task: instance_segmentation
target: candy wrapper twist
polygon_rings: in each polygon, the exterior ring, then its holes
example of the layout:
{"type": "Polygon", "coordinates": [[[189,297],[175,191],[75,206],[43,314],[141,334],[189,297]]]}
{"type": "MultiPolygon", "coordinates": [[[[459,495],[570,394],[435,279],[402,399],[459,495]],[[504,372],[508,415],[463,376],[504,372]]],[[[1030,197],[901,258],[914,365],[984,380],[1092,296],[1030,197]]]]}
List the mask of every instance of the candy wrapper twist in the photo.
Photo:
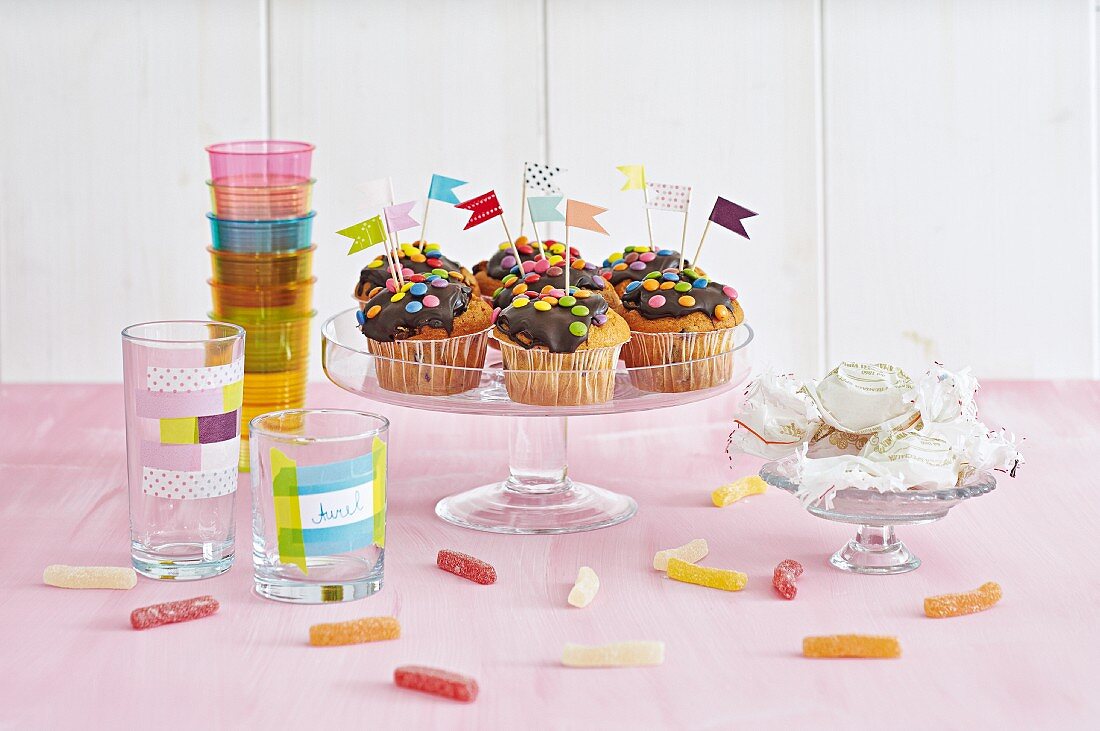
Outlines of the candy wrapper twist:
{"type": "Polygon", "coordinates": [[[916,381],[894,365],[843,362],[818,381],[802,381],[794,376],[765,373],[749,384],[730,438],[730,448],[776,461],[794,455],[785,463],[788,476],[799,483],[798,496],[805,506],[821,500],[829,508],[836,489],[855,488],[884,492],[917,489],[938,489],[959,485],[966,476],[975,470],[1001,470],[1013,476],[1024,460],[1011,433],[990,430],[978,419],[975,395],[980,385],[967,369],[954,373],[936,364],[916,381]]]}

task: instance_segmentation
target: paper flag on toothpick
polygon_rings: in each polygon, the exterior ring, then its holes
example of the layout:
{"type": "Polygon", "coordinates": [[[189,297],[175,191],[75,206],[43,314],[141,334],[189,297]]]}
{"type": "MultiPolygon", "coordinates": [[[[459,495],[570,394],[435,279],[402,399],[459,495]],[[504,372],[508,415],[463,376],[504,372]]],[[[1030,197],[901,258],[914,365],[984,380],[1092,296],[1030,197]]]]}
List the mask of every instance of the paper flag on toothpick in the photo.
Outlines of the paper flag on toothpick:
{"type": "Polygon", "coordinates": [[[757,214],[742,206],[719,196],[716,201],[709,218],[709,220],[746,238],[750,238],[744,226],[742,220],[746,218],[756,216],[757,214]]]}
{"type": "Polygon", "coordinates": [[[383,208],[390,231],[396,232],[416,227],[420,224],[408,215],[409,212],[416,203],[416,201],[409,201],[407,202],[383,208]]]}
{"type": "Polygon", "coordinates": [[[464,229],[465,230],[491,219],[502,215],[502,210],[494,190],[458,204],[455,207],[473,212],[464,229]]]}
{"type": "Polygon", "coordinates": [[[626,165],[624,166],[617,166],[617,169],[625,175],[627,179],[621,190],[645,189],[646,184],[645,181],[644,165],[626,165]]]}
{"type": "Polygon", "coordinates": [[[691,186],[686,186],[646,182],[646,186],[649,194],[647,204],[648,208],[683,212],[687,212],[690,201],[691,186]]]}
{"type": "Polygon", "coordinates": [[[557,208],[558,204],[562,201],[563,196],[550,196],[528,197],[527,201],[530,211],[532,223],[545,222],[551,222],[564,221],[565,217],[557,208]]]}
{"type": "Polygon", "coordinates": [[[570,199],[566,206],[566,227],[582,228],[606,235],[610,234],[595,220],[595,216],[604,212],[608,209],[570,199]]]}
{"type": "Polygon", "coordinates": [[[537,190],[552,195],[558,195],[562,192],[554,182],[555,175],[565,171],[561,168],[537,163],[525,162],[525,183],[527,188],[537,190]]]}
{"type": "Polygon", "coordinates": [[[348,252],[349,255],[387,241],[387,234],[381,216],[374,217],[337,232],[337,234],[353,239],[353,243],[348,252]]]}
{"type": "Polygon", "coordinates": [[[464,185],[468,182],[437,174],[433,174],[432,176],[428,198],[452,204],[457,204],[460,202],[458,198],[454,193],[454,188],[464,185]]]}
{"type": "Polygon", "coordinates": [[[394,203],[392,192],[392,187],[390,178],[386,177],[366,182],[358,185],[357,187],[364,196],[363,207],[370,209],[376,209],[394,203]]]}

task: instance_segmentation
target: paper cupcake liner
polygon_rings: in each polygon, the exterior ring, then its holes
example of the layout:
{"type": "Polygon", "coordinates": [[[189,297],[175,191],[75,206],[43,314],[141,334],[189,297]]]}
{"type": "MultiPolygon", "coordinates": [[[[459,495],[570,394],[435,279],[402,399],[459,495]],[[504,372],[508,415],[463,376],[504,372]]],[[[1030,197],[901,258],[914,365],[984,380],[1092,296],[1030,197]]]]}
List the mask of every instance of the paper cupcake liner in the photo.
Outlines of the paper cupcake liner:
{"type": "Polygon", "coordinates": [[[630,370],[630,378],[633,385],[643,391],[675,393],[707,389],[727,383],[732,378],[734,371],[735,327],[709,332],[661,333],[632,332],[630,341],[623,347],[623,357],[628,368],[644,370],[630,370]]]}
{"type": "Polygon", "coordinates": [[[498,340],[505,368],[504,381],[510,399],[519,403],[542,406],[574,406],[608,402],[614,397],[615,373],[621,346],[579,350],[573,353],[556,353],[539,349],[528,349],[498,340]]]}
{"type": "Polygon", "coordinates": [[[479,383],[485,360],[488,335],[489,330],[438,340],[401,340],[390,342],[367,340],[368,352],[377,356],[375,366],[378,383],[385,390],[414,395],[443,396],[461,393],[476,387],[479,383]]]}

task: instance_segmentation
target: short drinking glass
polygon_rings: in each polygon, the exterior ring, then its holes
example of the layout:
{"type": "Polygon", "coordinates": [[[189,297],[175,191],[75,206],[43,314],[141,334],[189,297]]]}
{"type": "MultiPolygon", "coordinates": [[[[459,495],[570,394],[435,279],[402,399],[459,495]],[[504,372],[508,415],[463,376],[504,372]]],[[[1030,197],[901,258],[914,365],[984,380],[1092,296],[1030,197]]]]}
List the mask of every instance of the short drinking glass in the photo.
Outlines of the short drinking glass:
{"type": "Polygon", "coordinates": [[[386,503],[386,451],[389,422],[382,416],[350,410],[285,410],[261,415],[250,421],[254,578],[258,593],[270,599],[302,603],[340,602],[364,598],[381,589],[383,579],[386,503]]]}
{"type": "Polygon", "coordinates": [[[240,445],[240,413],[243,391],[245,331],[234,324],[202,321],[147,322],[126,327],[122,333],[132,563],[137,571],[150,578],[180,580],[208,578],[229,570],[234,558],[234,507],[240,445]]]}

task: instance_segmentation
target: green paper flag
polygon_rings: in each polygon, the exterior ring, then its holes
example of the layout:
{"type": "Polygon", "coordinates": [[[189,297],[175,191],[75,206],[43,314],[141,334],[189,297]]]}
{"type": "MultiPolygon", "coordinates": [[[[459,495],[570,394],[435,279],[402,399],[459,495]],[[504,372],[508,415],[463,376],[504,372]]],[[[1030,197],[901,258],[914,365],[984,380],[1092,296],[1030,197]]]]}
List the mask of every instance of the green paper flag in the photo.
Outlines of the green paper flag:
{"type": "Polygon", "coordinates": [[[387,238],[385,226],[380,215],[336,232],[338,234],[354,240],[348,252],[349,255],[366,249],[374,245],[386,242],[387,238]]]}

